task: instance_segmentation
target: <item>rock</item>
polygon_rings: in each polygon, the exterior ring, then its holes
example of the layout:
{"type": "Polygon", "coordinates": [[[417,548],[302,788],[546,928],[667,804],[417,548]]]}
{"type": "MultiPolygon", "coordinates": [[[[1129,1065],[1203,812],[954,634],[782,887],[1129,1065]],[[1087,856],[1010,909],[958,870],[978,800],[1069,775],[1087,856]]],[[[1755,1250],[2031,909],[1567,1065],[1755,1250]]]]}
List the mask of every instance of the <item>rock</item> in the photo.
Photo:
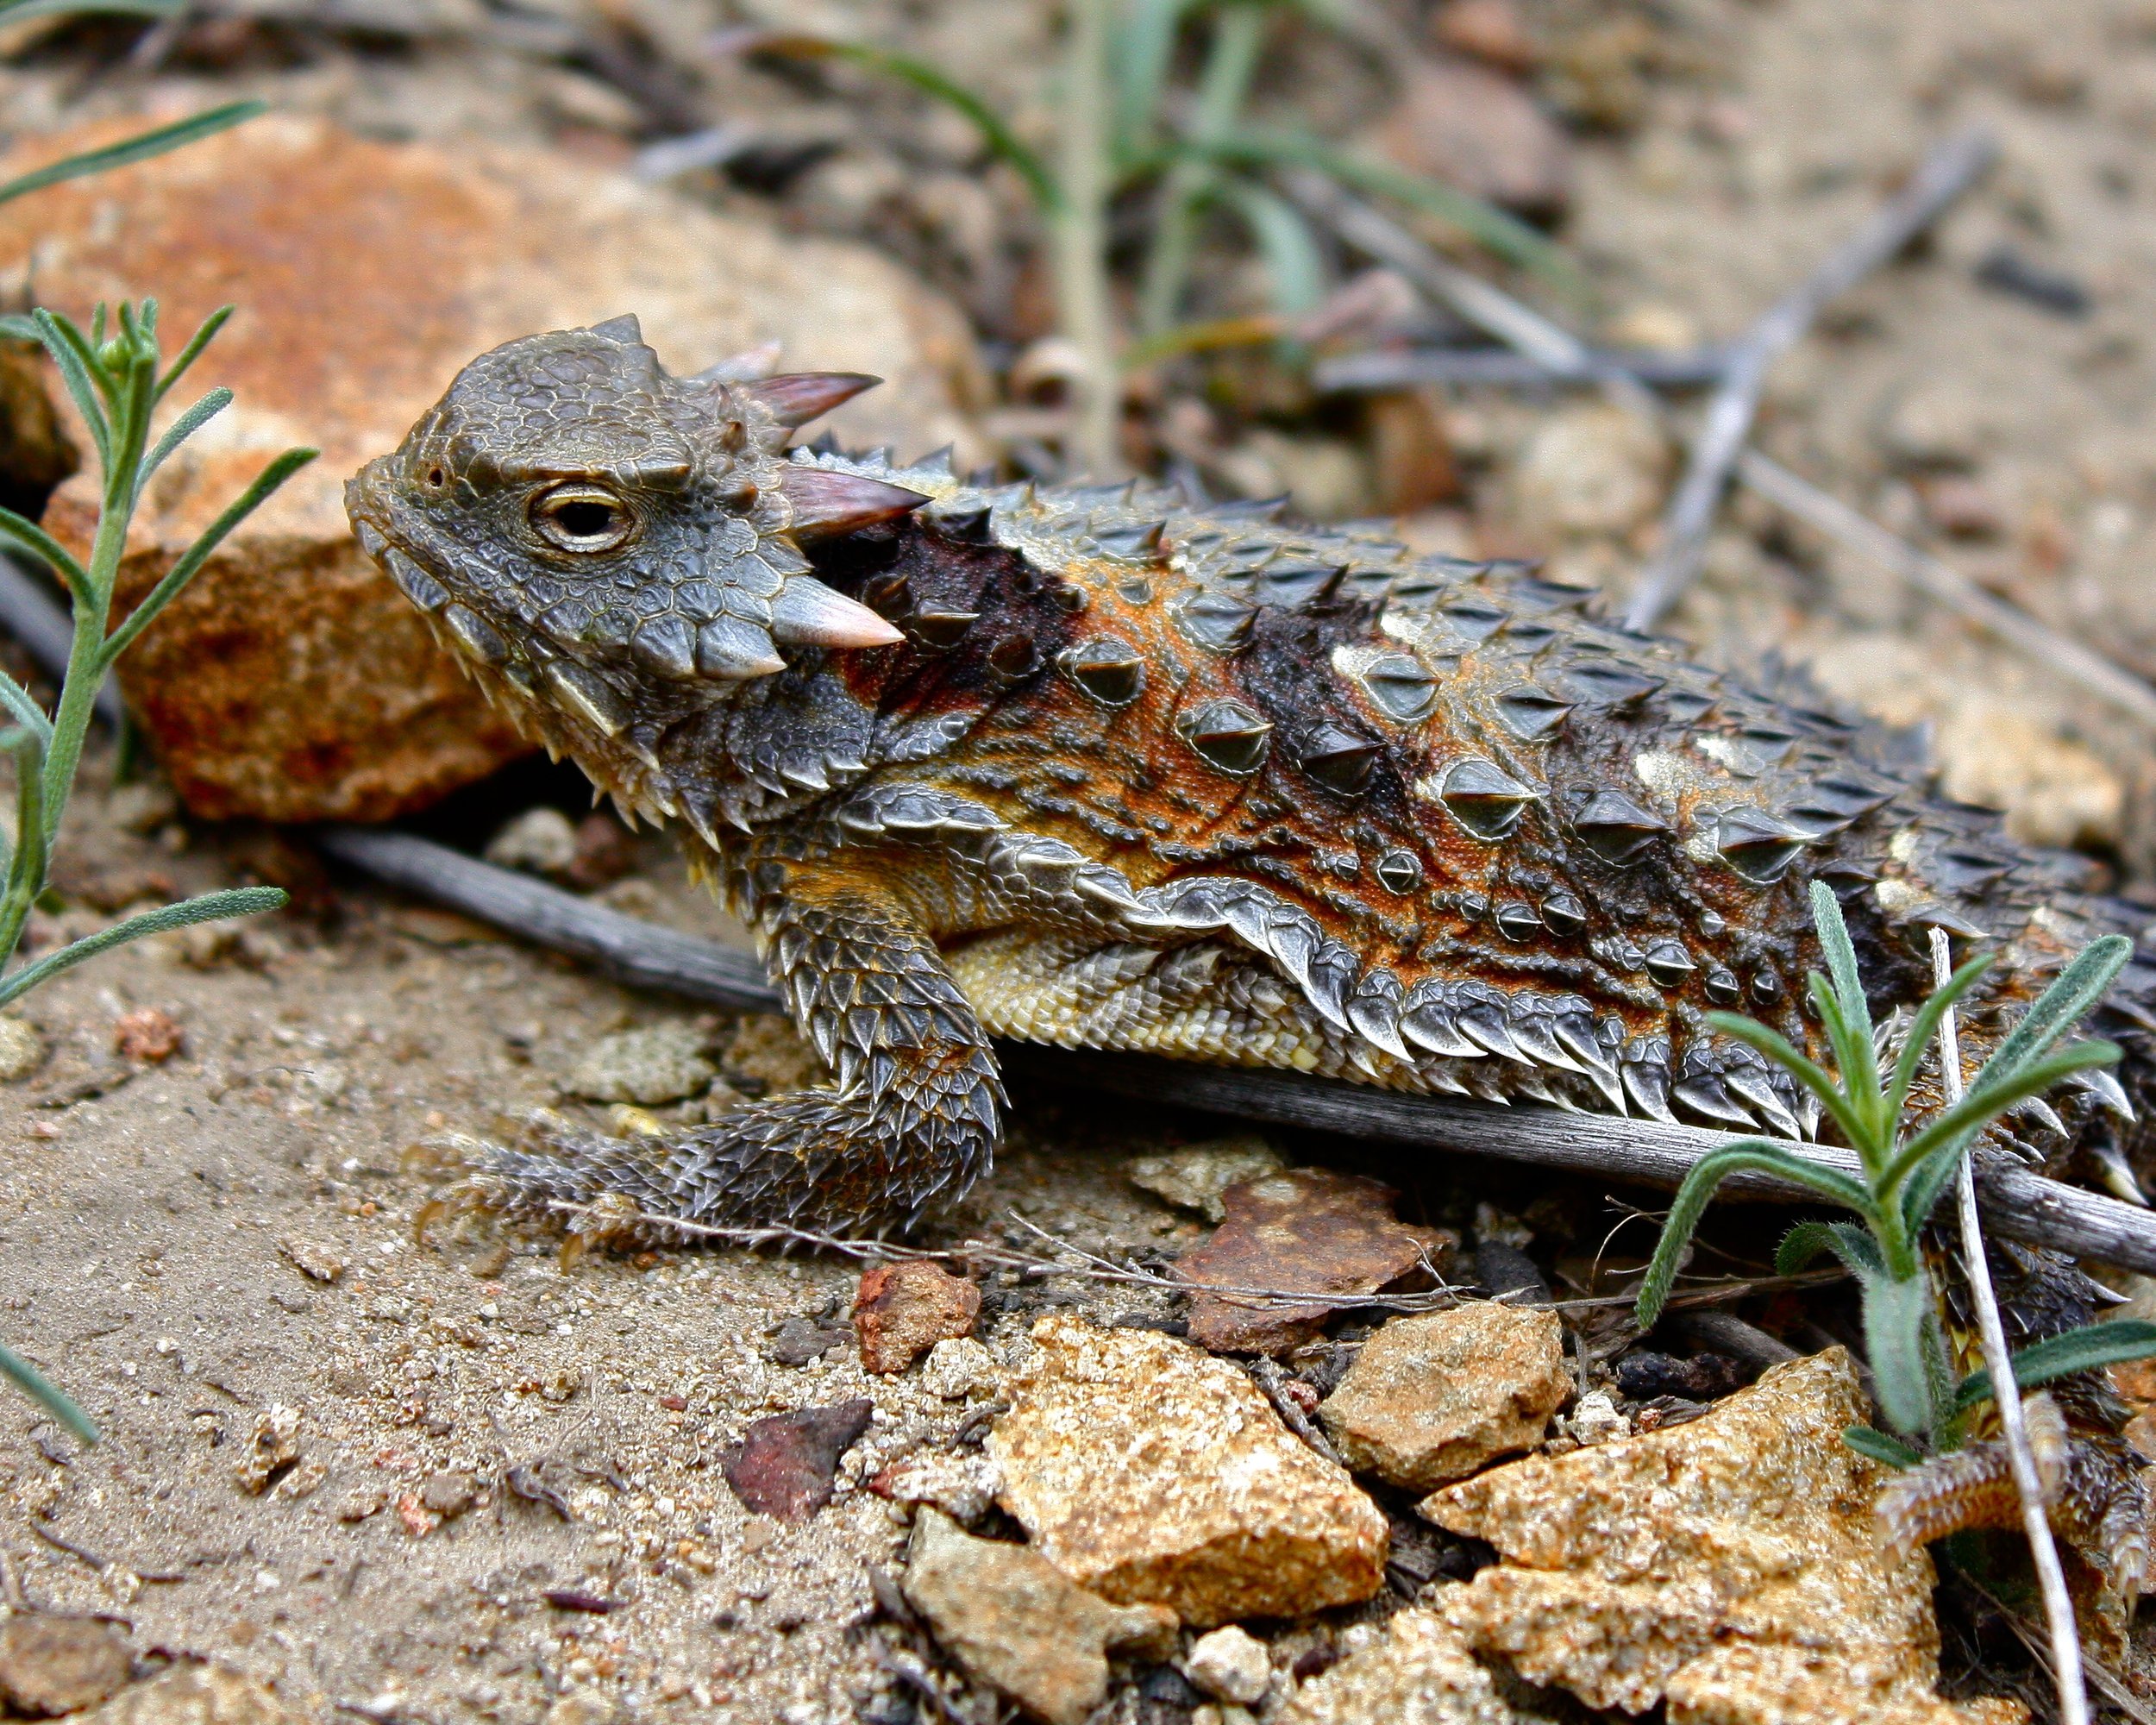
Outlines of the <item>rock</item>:
{"type": "Polygon", "coordinates": [[[335,1283],[348,1266],[346,1259],[333,1244],[318,1239],[296,1235],[289,1236],[280,1242],[280,1251],[296,1267],[310,1278],[323,1283],[335,1283]]]}
{"type": "Polygon", "coordinates": [[[1532,1458],[1491,1470],[1426,1499],[1420,1513],[1453,1533],[1490,1541],[1504,1559],[1442,1594],[1439,1612],[1484,1657],[1502,1654],[1529,1683],[1564,1685],[1591,1707],[1640,1712],[1664,1702],[1671,1725],[1795,1725],[1825,1719],[1894,1720],[1897,1725],[1953,1725],[1984,1716],[1934,1698],[1939,1640],[1931,1604],[1934,1570],[1924,1551],[1883,1549],[1871,1521],[1882,1471],[1844,1446],[1841,1431],[1870,1417],[1852,1361],[1839,1348],[1771,1369],[1758,1382],[1684,1425],[1557,1457],[1532,1458]]]}
{"type": "Polygon", "coordinates": [[[1949,474],[1927,479],[1916,486],[1926,518],[1934,528],[1948,536],[1959,539],[1990,540],[1999,538],[2006,531],[2006,518],[1995,495],[1979,481],[1963,476],[1949,474]]]}
{"type": "Polygon", "coordinates": [[[544,1725],[617,1725],[622,1717],[621,1709],[612,1698],[592,1689],[571,1690],[555,1701],[544,1715],[544,1725]]]}
{"type": "Polygon", "coordinates": [[[47,389],[41,348],[32,343],[0,341],[0,505],[34,519],[40,515],[51,492],[80,467],[79,456],[47,389]]]}
{"type": "Polygon", "coordinates": [[[430,1514],[445,1520],[452,1519],[470,1509],[478,1496],[478,1483],[471,1473],[453,1470],[439,1470],[429,1475],[419,1491],[421,1505],[430,1514]]]}
{"type": "Polygon", "coordinates": [[[727,1072],[761,1085],[765,1093],[780,1094],[829,1083],[830,1073],[811,1046],[803,1040],[789,1019],[779,1013],[743,1014],[725,1052],[724,1063],[727,1072]]]}
{"type": "MultiPolygon", "coordinates": [[[[278,115],[0,210],[0,277],[12,294],[34,278],[37,299],[83,319],[94,302],[155,288],[170,351],[216,305],[236,299],[241,309],[188,383],[233,386],[238,399],[160,474],[145,499],[120,581],[124,610],[279,449],[308,442],[323,453],[241,529],[119,666],[123,692],[148,729],[174,787],[197,814],[274,820],[389,819],[486,774],[527,747],[480,699],[406,603],[349,540],[340,491],[352,470],[396,442],[469,358],[509,338],[634,312],[669,367],[688,372],[777,340],[787,367],[874,371],[891,386],[837,417],[848,441],[925,449],[968,434],[954,402],[979,367],[961,315],[866,247],[796,237],[567,155],[472,142],[452,149],[354,137],[322,121],[278,115]]],[[[94,511],[95,475],[79,474],[55,492],[46,524],[72,547],[85,543],[94,511]]],[[[117,122],[19,141],[1,173],[134,129],[117,122]]]]}
{"type": "Polygon", "coordinates": [[[864,1371],[887,1375],[904,1371],[939,1341],[969,1336],[979,1316],[981,1293],[975,1283],[950,1274],[931,1259],[912,1259],[872,1267],[861,1276],[852,1315],[864,1371]]]}
{"type": "Polygon", "coordinates": [[[259,1496],[281,1473],[298,1460],[300,1453],[296,1437],[302,1419],[298,1408],[276,1403],[256,1416],[250,1435],[233,1470],[235,1479],[243,1491],[259,1496]]]}
{"type": "Polygon", "coordinates": [[[1152,1331],[1098,1329],[1075,1314],[1052,1314],[1035,1324],[1033,1356],[1006,1389],[1012,1405],[992,1427],[987,1447],[1005,1477],[1000,1502],[1025,1527],[1040,1552],[1079,1584],[1116,1603],[1159,1603],[1199,1628],[1252,1616],[1297,1615],[1369,1597],[1381,1587],[1388,1534],[1385,1516],[1341,1470],[1293,1436],[1244,1372],[1152,1331]]]}
{"type": "Polygon", "coordinates": [[[46,1043],[34,1026],[22,1019],[0,1015],[0,1083],[18,1083],[34,1075],[44,1063],[47,1053],[46,1043]]]}
{"type": "Polygon", "coordinates": [[[841,1403],[759,1419],[746,1427],[742,1446],[727,1458],[723,1472],[737,1498],[749,1511],[791,1522],[806,1520],[830,1501],[837,1467],[844,1452],[868,1429],[874,1405],[865,1397],[841,1403]]]}
{"type": "Polygon", "coordinates": [[[1052,1564],[1026,1546],[974,1538],[935,1509],[924,1509],[916,1519],[903,1585],[906,1599],[930,1626],[942,1647],[970,1676],[1000,1690],[1050,1725],[1081,1725],[1106,1697],[1108,1652],[1126,1650],[1163,1659],[1175,1647],[1176,1616],[1159,1605],[1112,1606],[1076,1585],[1052,1564]]]}
{"type": "Polygon", "coordinates": [[[124,1690],[95,1709],[75,1716],[75,1725],[302,1725],[300,1715],[286,1708],[270,1688],[238,1672],[219,1665],[184,1662],[172,1665],[154,1678],[124,1690]]]}
{"type": "Polygon", "coordinates": [[[1461,1636],[1434,1611],[1412,1608],[1393,1615],[1376,1640],[1303,1684],[1288,1704],[1274,1716],[1275,1725],[1538,1725],[1508,1706],[1498,1694],[1489,1672],[1476,1661],[1461,1636]]]}
{"type": "Polygon", "coordinates": [[[841,1327],[824,1324],[797,1314],[781,1321],[762,1351],[765,1358],[776,1364],[796,1368],[805,1366],[819,1358],[848,1339],[850,1333],[841,1327]]]}
{"type": "Polygon", "coordinates": [[[718,1075],[718,1066],[707,1057],[708,1032],[692,1021],[676,1020],[606,1035],[586,1049],[561,1081],[562,1088],[571,1095],[595,1101],[655,1104],[671,1102],[702,1095],[718,1075]]]}
{"type": "Polygon", "coordinates": [[[1581,1396],[1570,1414],[1559,1422],[1564,1434],[1579,1446],[1595,1446],[1632,1434],[1631,1421],[1617,1407],[1607,1390],[1596,1389],[1581,1396]]]}
{"type": "Polygon", "coordinates": [[[1617,1387],[1627,1396],[1638,1401],[1670,1395],[1695,1401],[1711,1401],[1730,1394],[1743,1383],[1743,1371],[1739,1362],[1725,1355],[1708,1352],[1683,1358],[1642,1349],[1627,1355],[1616,1364],[1617,1387]]]}
{"type": "Polygon", "coordinates": [[[1455,0],[1433,16],[1431,33],[1441,46],[1508,72],[1522,74],[1533,71],[1539,57],[1517,9],[1507,0],[1455,0]]]}
{"type": "Polygon", "coordinates": [[[919,1372],[919,1384],[924,1392],[949,1401],[993,1392],[1000,1381],[1001,1369],[993,1354],[980,1341],[968,1337],[947,1339],[935,1343],[919,1372]]]}
{"type": "Polygon", "coordinates": [[[147,837],[177,819],[180,812],[179,802],[169,786],[157,780],[135,780],[113,787],[106,795],[106,811],[113,824],[123,831],[147,837]]]}
{"type": "Polygon", "coordinates": [[[1245,1706],[1254,1705],[1263,1697],[1271,1684],[1272,1673],[1269,1652],[1265,1644],[1236,1625],[1227,1625],[1203,1635],[1192,1646],[1183,1662],[1183,1672],[1199,1690],[1218,1700],[1245,1706]]]}
{"type": "Polygon", "coordinates": [[[183,1050],[185,1040],[184,1029],[169,1013],[153,1006],[124,1013],[114,1024],[114,1049],[122,1058],[147,1063],[161,1063],[183,1050]]]}
{"type": "Polygon", "coordinates": [[[981,1521],[993,1507],[1002,1484],[1000,1471],[991,1458],[975,1451],[918,1450],[885,1468],[868,1482],[868,1489],[893,1503],[932,1506],[961,1524],[972,1526],[981,1521]]]}
{"type": "MultiPolygon", "coordinates": [[[[1231,1187],[1221,1196],[1225,1220],[1210,1239],[1180,1258],[1174,1272],[1183,1283],[1333,1295],[1372,1293],[1414,1272],[1426,1261],[1441,1272],[1458,1242],[1446,1231],[1401,1224],[1391,1214],[1395,1189],[1374,1180],[1312,1168],[1283,1171],[1231,1187]]],[[[1213,1351],[1282,1353],[1315,1337],[1334,1308],[1330,1303],[1288,1306],[1252,1304],[1232,1295],[1194,1294],[1188,1314],[1190,1339],[1213,1351]]]]}
{"type": "Polygon", "coordinates": [[[1254,1134],[1242,1134],[1182,1147],[1175,1151],[1133,1157],[1125,1167],[1130,1182],[1176,1207],[1199,1213],[1216,1225],[1225,1218],[1222,1196],[1228,1187],[1280,1170],[1287,1165],[1287,1158],[1263,1138],[1254,1134]]]}
{"type": "Polygon", "coordinates": [[[497,866],[555,877],[566,875],[576,863],[578,852],[577,830],[562,811],[543,804],[527,810],[508,821],[485,846],[484,858],[497,866]]]}
{"type": "Polygon", "coordinates": [[[1564,1358],[1562,1323],[1554,1311],[1479,1302],[1426,1315],[1394,1318],[1365,1342],[1344,1379],[1318,1409],[1345,1464],[1401,1488],[1424,1492],[1474,1472],[1496,1457],[1539,1444],[1552,1414],[1574,1388],[1564,1358]]]}
{"type": "Polygon", "coordinates": [[[1511,477],[1511,510],[1520,530],[1545,543],[1576,535],[1624,535],[1648,522],[1661,506],[1670,455],[1663,436],[1636,417],[1609,404],[1589,401],[1564,406],[1544,418],[1526,440],[1511,477]]]}
{"type": "Polygon", "coordinates": [[[128,1684],[132,1674],[132,1653],[124,1625],[106,1618],[19,1611],[0,1621],[0,1712],[34,1718],[55,1717],[93,1706],[128,1684]]]}
{"type": "Polygon", "coordinates": [[[1517,83],[1485,66],[1448,57],[1413,61],[1401,73],[1399,98],[1369,140],[1376,150],[1404,170],[1446,183],[1476,198],[1541,219],[1559,216],[1570,201],[1574,176],[1571,146],[1564,131],[1517,83]]]}

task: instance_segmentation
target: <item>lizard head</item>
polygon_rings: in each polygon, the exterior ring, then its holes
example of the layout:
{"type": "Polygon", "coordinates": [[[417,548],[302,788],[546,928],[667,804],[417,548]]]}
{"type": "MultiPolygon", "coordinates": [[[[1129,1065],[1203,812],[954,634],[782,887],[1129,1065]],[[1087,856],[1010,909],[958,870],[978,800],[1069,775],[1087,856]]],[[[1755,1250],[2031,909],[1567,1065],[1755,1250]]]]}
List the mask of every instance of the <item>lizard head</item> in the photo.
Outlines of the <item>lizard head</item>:
{"type": "Polygon", "coordinates": [[[395,451],[370,463],[347,485],[347,508],[360,543],[491,689],[506,685],[540,707],[541,728],[573,750],[664,728],[786,667],[785,648],[872,648],[903,639],[885,619],[813,579],[801,543],[899,517],[927,499],[901,487],[785,461],[786,434],[875,382],[854,374],[807,373],[740,383],[711,373],[677,379],[664,371],[630,317],[584,329],[534,336],[500,346],[468,364],[395,451]]]}

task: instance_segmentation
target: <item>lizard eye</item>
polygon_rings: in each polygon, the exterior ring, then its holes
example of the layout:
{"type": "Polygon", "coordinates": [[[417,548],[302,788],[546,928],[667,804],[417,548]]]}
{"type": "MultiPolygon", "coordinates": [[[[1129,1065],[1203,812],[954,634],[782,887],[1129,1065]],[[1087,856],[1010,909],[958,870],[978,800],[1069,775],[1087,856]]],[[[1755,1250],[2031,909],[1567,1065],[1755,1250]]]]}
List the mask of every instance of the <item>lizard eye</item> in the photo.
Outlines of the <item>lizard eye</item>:
{"type": "Polygon", "coordinates": [[[530,517],[536,531],[551,544],[567,551],[586,554],[609,552],[624,543],[635,531],[635,517],[618,497],[596,486],[573,483],[558,486],[539,495],[531,505],[530,517]]]}

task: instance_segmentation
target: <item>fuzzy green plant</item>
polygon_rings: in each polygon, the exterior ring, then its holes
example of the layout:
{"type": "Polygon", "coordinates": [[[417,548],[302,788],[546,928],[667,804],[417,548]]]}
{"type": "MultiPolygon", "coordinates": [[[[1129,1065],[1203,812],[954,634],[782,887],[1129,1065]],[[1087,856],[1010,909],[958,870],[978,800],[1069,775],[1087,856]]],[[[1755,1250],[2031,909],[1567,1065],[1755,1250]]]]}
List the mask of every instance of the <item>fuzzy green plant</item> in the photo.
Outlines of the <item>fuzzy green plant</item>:
{"type": "Polygon", "coordinates": [[[735,51],[841,61],[912,87],[968,119],[991,154],[1011,166],[1028,188],[1050,245],[1061,329],[1085,362],[1073,453],[1097,474],[1118,469],[1115,414],[1119,369],[1203,344],[1214,326],[1181,323],[1204,217],[1218,210],[1238,224],[1265,266],[1272,311],[1284,320],[1313,309],[1325,291],[1324,248],[1304,214],[1270,186],[1272,173],[1305,169],[1438,222],[1488,252],[1576,296],[1583,278],[1564,254],[1530,225],[1448,185],[1401,170],[1299,129],[1251,118],[1251,91],[1275,29],[1292,15],[1336,31],[1352,28],[1341,0],[1069,0],[1056,111],[1056,137],[1052,156],[1035,150],[992,104],[939,67],[893,50],[797,32],[743,31],[728,38],[735,51]],[[1134,340],[1119,342],[1111,285],[1109,209],[1117,200],[1143,194],[1134,340]],[[1197,52],[1198,75],[1188,89],[1174,75],[1186,42],[1197,52]]]}
{"type": "MultiPolygon", "coordinates": [[[[1917,1008],[1890,1071],[1882,1072],[1877,1037],[1846,923],[1832,891],[1814,882],[1811,902],[1828,974],[1811,974],[1808,990],[1836,1070],[1831,1073],[1771,1027],[1733,1013],[1708,1013],[1712,1026],[1752,1046],[1788,1072],[1816,1099],[1859,1162],[1858,1176],[1839,1172],[1771,1139],[1739,1139],[1702,1157],[1678,1190],[1638,1295],[1634,1317],[1645,1331],[1664,1312],[1687,1245],[1719,1184],[1734,1174],[1764,1174],[1805,1189],[1856,1215],[1857,1221],[1806,1220],[1791,1228],[1777,1251],[1777,1272],[1792,1275],[1824,1254],[1834,1256],[1858,1282],[1865,1342],[1882,1416],[1895,1435],[1859,1426],[1846,1434],[1851,1447],[1899,1467],[1962,1442],[1968,1416],[1994,1393],[1988,1371],[1953,1379],[1921,1237],[1978,1134],[2004,1114],[2077,1072],[2115,1063],[2121,1051],[2105,1040],[2058,1045],[2104,993],[2132,953],[2123,936],[2104,936],[2078,954],[2022,1018],[1956,1101],[1911,1131],[1909,1095],[1942,1020],[1990,967],[1988,954],[1966,962],[1917,1008]]],[[[2156,1352],[2156,1323],[2125,1320],[2080,1327],[2016,1352],[2012,1373],[2021,1389],[2156,1352]]]]}
{"type": "MultiPolygon", "coordinates": [[[[16,831],[12,846],[0,849],[6,883],[0,889],[0,1005],[97,952],[170,927],[278,907],[286,895],[268,888],[211,894],[134,918],[7,975],[31,910],[42,894],[98,687],[118,655],[198,568],[216,543],[313,452],[293,451],[266,472],[236,507],[175,570],[116,632],[108,632],[113,589],[131,515],[154,467],[231,398],[217,390],[181,415],[153,450],[147,442],[152,413],[229,312],[222,311],[206,323],[170,369],[160,373],[154,301],[139,311],[122,306],[117,336],[104,340],[103,306],[93,321],[94,338],[47,314],[0,319],[0,337],[37,340],[53,354],[98,449],[105,482],[96,543],[87,569],[32,522],[0,509],[0,537],[47,564],[66,585],[74,616],[72,650],[57,712],[48,718],[20,685],[0,672],[0,703],[14,723],[0,730],[0,747],[16,764],[16,831]]],[[[0,183],[0,204],[60,183],[144,160],[229,128],[266,110],[258,100],[229,103],[91,150],[72,154],[0,183]]],[[[177,16],[185,0],[0,0],[0,25],[88,13],[159,19],[177,16]]],[[[0,1345],[0,1374],[89,1443],[99,1440],[89,1415],[18,1354],[0,1345]]]]}
{"type": "MultiPolygon", "coordinates": [[[[214,388],[179,413],[153,438],[160,407],[228,317],[229,307],[209,318],[167,367],[160,350],[155,301],[97,309],[88,329],[47,310],[0,320],[0,336],[41,342],[66,386],[99,462],[102,492],[97,527],[86,562],[28,518],[0,508],[0,542],[48,566],[68,594],[73,623],[71,652],[53,712],[48,716],[22,685],[0,672],[0,701],[9,722],[0,732],[0,750],[12,759],[16,778],[15,831],[3,851],[5,884],[0,887],[0,1007],[89,958],[135,940],[186,925],[279,908],[287,895],[275,888],[250,888],[207,894],[134,916],[28,962],[15,963],[28,917],[47,890],[51,868],[94,710],[96,693],[118,658],[183,589],[229,535],[316,452],[295,448],[278,456],[177,560],[147,594],[116,625],[112,615],[116,586],[133,518],[150,480],[177,448],[232,400],[231,391],[214,388]]],[[[0,1347],[0,1371],[86,1439],[97,1435],[86,1415],[16,1355],[0,1347]]]]}

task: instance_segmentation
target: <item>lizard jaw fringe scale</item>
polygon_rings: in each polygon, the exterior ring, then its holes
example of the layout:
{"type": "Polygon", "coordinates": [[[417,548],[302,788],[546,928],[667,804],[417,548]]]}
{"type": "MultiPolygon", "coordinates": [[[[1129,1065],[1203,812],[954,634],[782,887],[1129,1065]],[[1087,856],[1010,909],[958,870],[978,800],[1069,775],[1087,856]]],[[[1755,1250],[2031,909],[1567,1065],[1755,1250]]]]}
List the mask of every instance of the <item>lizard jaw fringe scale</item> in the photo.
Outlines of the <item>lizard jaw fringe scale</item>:
{"type": "MultiPolygon", "coordinates": [[[[1514,565],[1412,556],[1376,526],[1296,527],[1269,505],[1193,511],[1168,488],[971,485],[939,461],[786,447],[788,429],[860,380],[672,379],[621,320],[513,342],[475,360],[397,451],[370,464],[348,487],[355,532],[490,694],[634,814],[686,826],[691,856],[757,931],[797,1017],[839,1080],[821,1101],[757,1108],[661,1152],[642,1194],[684,1214],[862,1225],[956,1195],[993,1153],[1002,1105],[990,1033],[1316,1071],[1377,1085],[1809,1136],[1818,1114],[1779,1072],[1705,1023],[1709,1010],[1745,1009],[1809,1046],[1802,979],[1816,959],[1805,893],[1823,879],[1840,894],[1883,1009],[1921,997],[1931,926],[1994,945],[2001,960],[1965,1014],[1965,1044],[1977,1060],[2079,944],[2144,919],[2094,890],[2088,865],[2014,845],[1991,816],[1944,801],[1894,738],[1832,715],[1801,685],[1753,688],[1595,618],[1588,595],[1514,565]]],[[[2028,1144],[2110,1172],[2144,1152],[2156,1017],[2156,959],[2139,956],[2093,1027],[2128,1046],[2123,1091],[2087,1084],[2015,1129],[2028,1144]]],[[[547,1177],[588,1191],[625,1189],[619,1153],[580,1148],[547,1177]]]]}

